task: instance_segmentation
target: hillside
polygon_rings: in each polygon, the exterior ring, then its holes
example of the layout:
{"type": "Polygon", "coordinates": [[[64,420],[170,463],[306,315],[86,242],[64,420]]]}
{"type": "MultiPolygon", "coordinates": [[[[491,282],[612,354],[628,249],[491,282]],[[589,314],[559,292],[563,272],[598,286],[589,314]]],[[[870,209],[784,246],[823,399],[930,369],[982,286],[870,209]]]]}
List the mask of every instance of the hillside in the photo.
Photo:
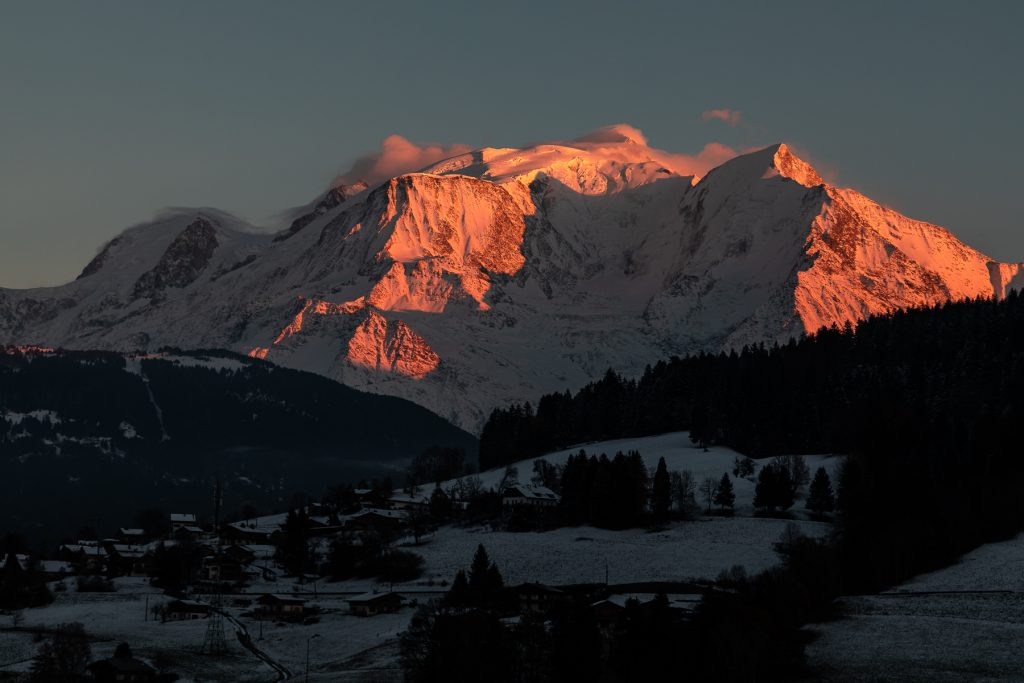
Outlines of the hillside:
{"type": "Polygon", "coordinates": [[[107,528],[130,521],[133,513],[146,508],[193,512],[212,519],[213,481],[220,476],[225,490],[225,514],[235,514],[245,503],[261,509],[284,509],[293,493],[321,494],[327,485],[397,469],[431,443],[462,448],[472,455],[477,447],[475,439],[424,409],[406,401],[359,392],[315,375],[289,370],[225,352],[166,352],[128,356],[109,352],[23,351],[9,348],[0,353],[0,455],[8,484],[0,508],[8,530],[31,531],[33,537],[53,538],[52,534],[72,534],[81,527],[107,528]]]}
{"type": "Polygon", "coordinates": [[[615,125],[578,138],[517,149],[482,148],[374,185],[340,185],[319,196],[276,234],[259,234],[240,220],[211,209],[171,211],[121,234],[105,246],[76,281],[57,288],[0,291],[0,343],[142,351],[163,347],[223,348],[331,377],[356,388],[411,399],[470,431],[478,431],[492,407],[591,382],[608,368],[635,376],[649,363],[674,355],[776,341],[903,308],[977,297],[1001,297],[1021,283],[1020,264],[998,264],[937,226],[909,219],[849,189],[833,187],[783,143],[731,159],[700,178],[687,175],[671,154],[650,147],[638,130],[615,125]]]}

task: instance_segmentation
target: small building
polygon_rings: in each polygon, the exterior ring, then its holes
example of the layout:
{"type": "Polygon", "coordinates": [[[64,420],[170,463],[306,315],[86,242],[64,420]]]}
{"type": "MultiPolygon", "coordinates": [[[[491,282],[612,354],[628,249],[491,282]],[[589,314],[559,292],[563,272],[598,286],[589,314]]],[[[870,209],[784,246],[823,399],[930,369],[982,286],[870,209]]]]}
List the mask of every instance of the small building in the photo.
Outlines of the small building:
{"type": "Polygon", "coordinates": [[[299,597],[273,594],[264,594],[258,600],[257,614],[265,618],[281,618],[286,619],[301,618],[305,611],[305,600],[299,597]]]}
{"type": "Polygon", "coordinates": [[[245,567],[242,562],[229,556],[226,552],[215,556],[204,558],[203,563],[203,569],[206,580],[214,582],[235,582],[242,581],[245,577],[245,567]]]}
{"type": "Polygon", "coordinates": [[[145,542],[146,538],[146,534],[143,529],[135,528],[120,528],[118,534],[118,540],[123,543],[128,544],[141,544],[145,542]]]}
{"type": "Polygon", "coordinates": [[[96,573],[102,571],[108,558],[108,554],[105,548],[101,547],[96,541],[80,541],[73,544],[64,544],[60,546],[58,553],[59,558],[74,565],[78,573],[96,573]]]}
{"type": "Polygon", "coordinates": [[[388,499],[388,503],[391,508],[395,510],[407,510],[415,508],[424,510],[429,508],[430,500],[430,494],[426,494],[420,493],[412,494],[405,492],[398,492],[392,494],[388,499]]]}
{"type": "Polygon", "coordinates": [[[244,565],[248,565],[255,561],[256,557],[256,553],[250,548],[244,545],[230,545],[224,547],[221,552],[224,556],[232,559],[244,565]]]}
{"type": "Polygon", "coordinates": [[[375,531],[385,533],[398,531],[406,518],[405,512],[382,509],[365,509],[348,518],[346,528],[358,531],[375,531]]]}
{"type": "Polygon", "coordinates": [[[39,569],[45,581],[58,581],[74,574],[74,568],[71,563],[60,560],[42,560],[38,562],[39,569]]]}
{"type": "Polygon", "coordinates": [[[566,602],[567,594],[560,589],[536,583],[524,583],[512,589],[517,598],[521,613],[531,612],[542,614],[548,612],[551,608],[566,602]]]}
{"type": "Polygon", "coordinates": [[[266,544],[270,542],[273,530],[263,527],[258,527],[254,524],[246,522],[235,522],[224,527],[221,533],[221,538],[223,542],[233,545],[260,544],[266,544]]]}
{"type": "Polygon", "coordinates": [[[99,660],[89,665],[88,669],[92,675],[92,680],[104,683],[148,683],[163,680],[176,680],[177,676],[172,674],[162,678],[156,670],[144,662],[133,657],[130,650],[126,644],[122,644],[115,652],[114,656],[108,659],[99,660]]]}
{"type": "Polygon", "coordinates": [[[209,616],[211,609],[210,605],[196,601],[186,600],[173,600],[164,607],[164,619],[168,621],[183,621],[203,619],[209,616]]]}
{"type": "Polygon", "coordinates": [[[546,487],[535,485],[517,484],[505,490],[502,497],[503,508],[510,509],[520,506],[528,506],[536,508],[549,508],[557,506],[560,501],[560,496],[546,487]]]}
{"type": "Polygon", "coordinates": [[[187,527],[197,527],[197,520],[195,514],[187,513],[171,513],[169,517],[170,527],[172,533],[187,527]]]}
{"type": "Polygon", "coordinates": [[[399,594],[390,592],[382,593],[369,593],[358,595],[348,599],[350,611],[353,615],[362,616],[374,616],[378,614],[399,612],[402,605],[402,599],[399,594]]]}
{"type": "Polygon", "coordinates": [[[119,575],[132,576],[144,576],[148,574],[149,566],[146,548],[142,546],[116,543],[110,543],[105,546],[108,554],[108,568],[119,575]]]}

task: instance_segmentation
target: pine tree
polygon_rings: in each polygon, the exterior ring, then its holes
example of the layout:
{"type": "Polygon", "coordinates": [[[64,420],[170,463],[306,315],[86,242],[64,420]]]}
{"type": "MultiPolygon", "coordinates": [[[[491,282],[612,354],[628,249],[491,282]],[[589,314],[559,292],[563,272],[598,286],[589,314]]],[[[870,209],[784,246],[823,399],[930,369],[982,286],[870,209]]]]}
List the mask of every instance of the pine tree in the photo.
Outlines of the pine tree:
{"type": "Polygon", "coordinates": [[[470,590],[468,579],[464,570],[459,570],[454,579],[446,597],[446,602],[453,606],[464,606],[468,601],[470,590]]]}
{"type": "Polygon", "coordinates": [[[651,503],[654,514],[659,521],[663,520],[667,517],[671,504],[671,492],[670,479],[665,460],[662,456],[659,460],[653,479],[651,503]]]}
{"type": "Polygon", "coordinates": [[[488,553],[482,544],[479,544],[473,559],[468,577],[468,583],[471,590],[475,591],[482,591],[485,587],[487,583],[487,577],[491,562],[488,553]]]}
{"type": "Polygon", "coordinates": [[[728,508],[729,510],[733,509],[735,502],[735,495],[732,483],[728,473],[723,473],[722,479],[718,485],[717,491],[714,498],[714,502],[722,509],[728,508]]]}
{"type": "Polygon", "coordinates": [[[824,467],[819,467],[810,485],[808,496],[806,503],[806,508],[817,514],[821,514],[833,511],[835,507],[835,498],[829,476],[824,467]]]}

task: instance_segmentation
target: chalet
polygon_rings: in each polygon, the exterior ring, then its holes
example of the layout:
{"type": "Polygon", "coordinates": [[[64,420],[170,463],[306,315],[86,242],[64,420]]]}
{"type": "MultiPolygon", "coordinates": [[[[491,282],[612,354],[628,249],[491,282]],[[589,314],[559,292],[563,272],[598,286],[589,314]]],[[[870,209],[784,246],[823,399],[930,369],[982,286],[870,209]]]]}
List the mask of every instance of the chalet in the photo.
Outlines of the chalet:
{"type": "Polygon", "coordinates": [[[73,544],[65,544],[60,547],[58,553],[60,559],[73,564],[79,573],[94,573],[102,571],[107,560],[108,552],[95,541],[80,541],[73,544]]]}
{"type": "Polygon", "coordinates": [[[147,683],[160,680],[157,671],[144,662],[134,658],[113,657],[109,659],[101,660],[89,665],[88,669],[91,673],[94,681],[105,683],[147,683]]]}
{"type": "Polygon", "coordinates": [[[144,546],[115,543],[106,543],[105,548],[108,555],[108,568],[120,575],[129,576],[147,576],[149,566],[146,557],[146,550],[144,546]]]}
{"type": "Polygon", "coordinates": [[[178,677],[172,674],[162,678],[155,669],[144,662],[133,657],[127,644],[121,644],[116,650],[114,656],[108,659],[99,660],[89,665],[88,669],[92,675],[92,680],[104,683],[149,683],[162,680],[174,680],[178,677]]]}
{"type": "Polygon", "coordinates": [[[146,539],[146,534],[143,529],[135,528],[120,528],[118,534],[118,539],[121,543],[138,545],[144,543],[146,539]]]}
{"type": "Polygon", "coordinates": [[[257,611],[260,616],[266,618],[301,618],[305,611],[305,600],[299,597],[273,594],[264,594],[259,598],[257,611]]]}
{"type": "Polygon", "coordinates": [[[222,531],[221,538],[224,542],[233,545],[260,544],[269,544],[274,530],[263,527],[257,527],[254,523],[244,522],[236,522],[226,526],[222,531]]]}
{"type": "Polygon", "coordinates": [[[511,589],[516,596],[521,612],[545,613],[553,607],[565,603],[568,595],[560,589],[553,587],[535,583],[525,583],[511,589]]]}
{"type": "Polygon", "coordinates": [[[383,533],[394,532],[400,529],[406,517],[405,513],[397,510],[375,509],[364,509],[347,519],[346,528],[358,531],[375,531],[383,533]]]}
{"type": "Polygon", "coordinates": [[[230,545],[223,548],[221,552],[224,556],[228,557],[242,564],[250,564],[256,560],[256,554],[250,547],[243,545],[230,545]]]}
{"type": "MultiPolygon", "coordinates": [[[[658,594],[646,593],[634,593],[630,594],[613,594],[591,605],[592,610],[600,632],[606,636],[613,634],[618,627],[621,618],[629,607],[633,606],[643,610],[653,607],[658,598],[658,594]]],[[[688,618],[695,610],[700,603],[702,596],[698,594],[670,594],[664,596],[669,608],[677,618],[688,618]]]]}
{"type": "Polygon", "coordinates": [[[38,564],[41,573],[45,581],[57,581],[74,574],[74,568],[69,562],[58,560],[41,560],[38,564]]]}
{"type": "Polygon", "coordinates": [[[557,506],[560,501],[560,496],[546,487],[535,485],[517,484],[505,490],[502,497],[502,504],[505,509],[510,509],[520,506],[528,506],[538,508],[549,508],[557,506]]]}
{"type": "Polygon", "coordinates": [[[175,600],[168,603],[164,608],[163,616],[165,620],[172,621],[183,621],[203,619],[209,616],[211,609],[210,605],[196,601],[184,600],[175,600]]]}
{"type": "Polygon", "coordinates": [[[396,510],[409,510],[414,508],[424,510],[429,509],[430,498],[430,494],[418,493],[397,492],[392,494],[388,499],[388,504],[391,509],[396,510]]]}
{"type": "Polygon", "coordinates": [[[203,559],[203,572],[205,577],[208,581],[219,582],[238,582],[243,580],[246,576],[244,564],[226,553],[222,553],[209,557],[203,559]]]}
{"type": "Polygon", "coordinates": [[[196,515],[189,513],[171,513],[169,517],[170,527],[172,533],[184,528],[191,527],[198,527],[197,522],[196,515]]]}
{"type": "Polygon", "coordinates": [[[402,604],[402,599],[400,595],[392,592],[370,593],[358,595],[348,599],[350,611],[353,615],[362,616],[373,616],[384,613],[394,613],[400,611],[402,604]]]}

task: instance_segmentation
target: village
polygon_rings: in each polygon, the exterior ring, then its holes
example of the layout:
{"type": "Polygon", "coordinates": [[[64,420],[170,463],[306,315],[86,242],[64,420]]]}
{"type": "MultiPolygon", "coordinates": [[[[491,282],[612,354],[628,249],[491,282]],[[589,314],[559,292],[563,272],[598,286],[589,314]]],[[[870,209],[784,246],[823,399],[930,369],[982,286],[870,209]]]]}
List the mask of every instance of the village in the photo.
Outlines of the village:
{"type": "MultiPolygon", "coordinates": [[[[785,529],[784,520],[726,516],[664,526],[658,534],[548,524],[559,512],[562,496],[537,481],[520,482],[513,467],[427,486],[388,490],[379,484],[354,487],[286,512],[221,522],[215,505],[209,519],[194,511],[168,513],[158,533],[131,525],[103,538],[85,538],[62,544],[48,560],[17,553],[5,557],[1,583],[44,581],[54,603],[8,610],[10,627],[0,629],[0,680],[15,680],[31,671],[36,642],[68,623],[88,620],[92,647],[91,680],[284,680],[309,673],[310,680],[335,680],[342,671],[352,680],[401,680],[400,640],[417,611],[448,598],[479,553],[490,551],[501,597],[493,602],[507,628],[562,608],[585,606],[606,643],[614,639],[626,612],[666,608],[675,620],[686,621],[720,574],[738,564],[755,571],[776,562],[772,544],[785,529]],[[546,563],[545,541],[565,547],[566,561],[546,563]],[[680,557],[678,543],[688,544],[705,564],[693,564],[680,557]],[[748,545],[745,556],[734,553],[738,545],[748,545]],[[715,544],[725,544],[719,561],[715,544]]],[[[700,457],[723,470],[733,465],[735,453],[725,450],[700,457]]],[[[801,532],[822,535],[830,525],[801,519],[801,532]]],[[[736,479],[741,511],[750,497],[746,480],[736,479]]]]}

